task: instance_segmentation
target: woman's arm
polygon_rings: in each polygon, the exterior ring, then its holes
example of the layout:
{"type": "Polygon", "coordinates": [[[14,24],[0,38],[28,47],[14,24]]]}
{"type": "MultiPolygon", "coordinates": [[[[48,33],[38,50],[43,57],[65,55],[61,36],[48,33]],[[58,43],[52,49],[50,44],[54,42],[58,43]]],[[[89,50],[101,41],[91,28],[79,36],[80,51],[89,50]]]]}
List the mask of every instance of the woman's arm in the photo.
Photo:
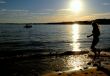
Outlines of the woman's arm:
{"type": "Polygon", "coordinates": [[[86,36],[89,37],[93,36],[93,34],[92,34],[90,35],[86,36]]]}

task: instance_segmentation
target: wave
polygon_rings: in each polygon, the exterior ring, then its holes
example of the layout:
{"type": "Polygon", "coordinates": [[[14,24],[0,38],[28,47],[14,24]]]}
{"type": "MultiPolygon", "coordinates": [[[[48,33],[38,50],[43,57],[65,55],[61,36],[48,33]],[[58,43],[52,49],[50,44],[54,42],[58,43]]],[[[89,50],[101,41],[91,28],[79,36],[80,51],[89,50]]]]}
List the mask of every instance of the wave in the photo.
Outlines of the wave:
{"type": "Polygon", "coordinates": [[[22,46],[32,46],[30,45],[37,46],[35,45],[39,46],[43,46],[45,44],[50,44],[63,43],[74,43],[71,41],[13,41],[9,42],[1,42],[0,45],[9,45],[22,46]]]}

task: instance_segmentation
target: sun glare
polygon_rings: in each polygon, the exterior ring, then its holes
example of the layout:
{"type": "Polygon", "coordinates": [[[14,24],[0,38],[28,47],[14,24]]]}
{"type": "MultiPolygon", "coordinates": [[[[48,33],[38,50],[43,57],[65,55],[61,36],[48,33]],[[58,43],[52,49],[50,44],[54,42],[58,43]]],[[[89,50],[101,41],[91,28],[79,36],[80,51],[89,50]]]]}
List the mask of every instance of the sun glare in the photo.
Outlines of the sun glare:
{"type": "Polygon", "coordinates": [[[72,37],[73,45],[72,43],[73,49],[73,51],[80,51],[79,46],[80,48],[80,43],[78,43],[79,35],[79,25],[78,24],[74,24],[73,26],[72,24],[72,30],[73,36],[72,37]]]}
{"type": "Polygon", "coordinates": [[[70,4],[70,8],[73,12],[77,12],[81,11],[82,4],[80,0],[72,0],[70,4]]]}

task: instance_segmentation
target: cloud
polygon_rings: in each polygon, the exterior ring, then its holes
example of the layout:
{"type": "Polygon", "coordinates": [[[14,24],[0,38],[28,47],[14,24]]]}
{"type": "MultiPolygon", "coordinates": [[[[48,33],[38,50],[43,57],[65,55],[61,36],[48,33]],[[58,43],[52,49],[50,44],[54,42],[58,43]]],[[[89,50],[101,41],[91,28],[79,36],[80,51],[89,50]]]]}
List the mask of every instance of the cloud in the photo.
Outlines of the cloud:
{"type": "Polygon", "coordinates": [[[5,22],[3,23],[8,22],[22,22],[20,23],[27,22],[37,22],[42,20],[46,21],[44,20],[48,20],[46,19],[49,15],[48,14],[50,13],[40,12],[35,12],[34,10],[34,12],[27,10],[22,10],[18,9],[12,10],[5,9],[1,9],[0,12],[0,22],[5,22]]]}
{"type": "Polygon", "coordinates": [[[93,14],[93,16],[95,16],[99,18],[99,17],[102,18],[110,18],[110,12],[106,12],[108,13],[101,13],[93,14]]]}
{"type": "Polygon", "coordinates": [[[108,18],[109,20],[110,16],[110,12],[106,13],[99,13],[88,15],[82,16],[77,19],[80,20],[92,20],[100,18],[104,18],[107,19],[108,18]]]}
{"type": "Polygon", "coordinates": [[[52,12],[51,11],[53,12],[58,11],[70,11],[70,9],[44,9],[44,11],[52,12]]]}
{"type": "Polygon", "coordinates": [[[16,16],[20,16],[27,15],[29,12],[29,10],[16,10],[18,9],[14,10],[2,9],[0,11],[0,16],[4,17],[2,16],[7,17],[16,16]]]}
{"type": "Polygon", "coordinates": [[[48,15],[50,13],[39,13],[33,12],[35,13],[31,13],[29,14],[36,15],[48,15]]]}
{"type": "Polygon", "coordinates": [[[39,11],[33,12],[30,14],[37,15],[46,15],[57,16],[60,15],[58,16],[63,15],[68,15],[68,16],[73,14],[72,10],[68,9],[44,9],[39,11]]]}
{"type": "Polygon", "coordinates": [[[13,10],[3,9],[1,9],[0,12],[28,12],[30,10],[21,10],[17,9],[13,10]]]}
{"type": "Polygon", "coordinates": [[[23,13],[28,13],[30,11],[28,10],[16,10],[18,9],[14,10],[2,9],[0,11],[0,15],[1,13],[8,14],[12,14],[16,13],[14,14],[23,13]]]}
{"type": "Polygon", "coordinates": [[[53,9],[44,9],[44,11],[49,11],[47,12],[51,11],[49,12],[54,11],[56,10],[53,9]]]}
{"type": "Polygon", "coordinates": [[[105,5],[106,6],[110,5],[110,3],[104,3],[101,5],[105,5]]]}
{"type": "Polygon", "coordinates": [[[0,0],[0,4],[8,3],[6,1],[0,0]]]}
{"type": "Polygon", "coordinates": [[[68,9],[59,9],[55,11],[55,14],[61,16],[72,16],[73,14],[72,10],[68,9]]]}
{"type": "Polygon", "coordinates": [[[74,21],[76,17],[75,17],[73,12],[69,9],[59,9],[55,10],[51,9],[46,9],[42,11],[35,11],[33,12],[29,10],[18,9],[12,10],[5,9],[1,9],[0,12],[0,22],[25,22],[23,23],[28,22],[58,22],[62,21],[60,22],[65,21],[74,21]]]}
{"type": "Polygon", "coordinates": [[[5,14],[16,15],[14,14],[19,15],[28,15],[26,16],[33,15],[49,15],[51,13],[47,12],[42,12],[36,11],[38,12],[34,12],[27,10],[23,10],[19,9],[11,10],[5,9],[1,9],[0,11],[0,15],[2,13],[3,14],[4,13],[5,14]]]}
{"type": "Polygon", "coordinates": [[[6,11],[15,12],[28,12],[30,10],[8,10],[6,11]]]}
{"type": "Polygon", "coordinates": [[[63,21],[68,21],[73,20],[67,15],[57,15],[56,11],[54,16],[54,14],[51,14],[51,12],[34,12],[26,10],[13,10],[1,9],[0,12],[0,22],[5,22],[3,23],[12,22],[10,23],[15,22],[16,24],[16,22],[20,23],[31,22],[39,22],[37,23],[44,22],[57,22],[60,21],[58,22],[63,21]]]}
{"type": "Polygon", "coordinates": [[[6,9],[1,9],[0,12],[7,11],[6,9]]]}
{"type": "Polygon", "coordinates": [[[56,10],[59,11],[63,12],[66,11],[71,11],[71,9],[58,9],[60,10],[56,10]]]}
{"type": "Polygon", "coordinates": [[[13,10],[1,9],[0,12],[4,12],[2,11],[7,12],[28,12],[30,10],[21,10],[17,9],[13,10]]]}

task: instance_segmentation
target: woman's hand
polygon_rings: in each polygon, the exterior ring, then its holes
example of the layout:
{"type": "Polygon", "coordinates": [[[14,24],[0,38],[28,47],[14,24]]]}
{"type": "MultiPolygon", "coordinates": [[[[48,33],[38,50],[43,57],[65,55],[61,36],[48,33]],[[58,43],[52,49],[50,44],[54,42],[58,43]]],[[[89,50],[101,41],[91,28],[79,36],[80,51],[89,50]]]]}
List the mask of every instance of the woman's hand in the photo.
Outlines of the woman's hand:
{"type": "Polygon", "coordinates": [[[91,36],[87,36],[87,38],[89,37],[91,36]]]}

